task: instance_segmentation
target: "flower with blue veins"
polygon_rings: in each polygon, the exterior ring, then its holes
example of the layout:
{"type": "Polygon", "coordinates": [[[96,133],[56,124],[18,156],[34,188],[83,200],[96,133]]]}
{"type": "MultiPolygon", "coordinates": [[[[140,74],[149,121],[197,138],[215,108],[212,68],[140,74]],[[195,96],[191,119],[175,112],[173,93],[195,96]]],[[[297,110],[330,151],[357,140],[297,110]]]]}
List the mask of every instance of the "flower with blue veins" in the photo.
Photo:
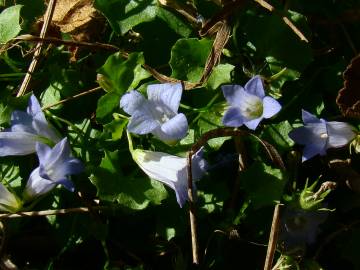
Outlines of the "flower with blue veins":
{"type": "Polygon", "coordinates": [[[329,122],[323,119],[319,119],[315,116],[308,112],[302,109],[302,119],[304,123],[304,126],[293,130],[289,133],[289,137],[295,142],[299,144],[304,145],[302,160],[303,162],[317,155],[325,155],[328,148],[337,148],[342,147],[349,143],[356,135],[352,128],[349,124],[342,122],[331,121],[329,122]]]}
{"type": "Polygon", "coordinates": [[[66,137],[64,138],[52,148],[47,145],[40,143],[36,143],[36,150],[39,160],[39,166],[32,171],[29,178],[24,191],[24,196],[26,200],[34,198],[47,193],[60,184],[70,191],[74,191],[74,186],[71,180],[67,177],[72,174],[77,174],[82,172],[84,168],[81,161],[71,156],[71,150],[66,137]]]}
{"type": "Polygon", "coordinates": [[[265,96],[265,92],[261,78],[257,75],[249,80],[244,87],[237,85],[224,85],[221,87],[225,98],[230,106],[227,111],[226,111],[222,120],[224,126],[237,127],[244,125],[250,129],[255,130],[263,118],[270,118],[279,112],[282,106],[273,98],[269,96],[265,96]]]}
{"type": "MultiPolygon", "coordinates": [[[[133,158],[140,168],[151,178],[159,181],[166,185],[175,191],[178,204],[181,208],[188,199],[188,189],[187,166],[187,159],[161,152],[157,152],[135,149],[132,153],[133,158]]],[[[192,156],[192,175],[194,180],[198,180],[203,176],[207,169],[208,165],[206,161],[202,157],[202,149],[192,156]]]]}
{"type": "Polygon", "coordinates": [[[144,98],[138,91],[133,90],[125,94],[120,101],[120,107],[127,113],[131,115],[130,121],[127,128],[132,133],[141,135],[151,133],[159,139],[167,143],[172,143],[185,137],[188,129],[188,123],[184,113],[178,113],[178,110],[182,93],[182,85],[179,83],[175,84],[168,83],[149,85],[147,91],[148,99],[144,98]]]}
{"type": "Polygon", "coordinates": [[[39,102],[33,94],[29,100],[27,112],[15,110],[11,116],[11,127],[10,129],[0,133],[0,156],[19,155],[25,155],[33,153],[36,151],[35,147],[37,142],[41,142],[53,144],[57,143],[60,139],[53,129],[48,123],[42,111],[39,102]]]}
{"type": "Polygon", "coordinates": [[[21,209],[22,205],[22,203],[20,199],[14,194],[9,191],[1,182],[0,185],[0,211],[9,212],[14,213],[12,212],[16,212],[21,209]]]}

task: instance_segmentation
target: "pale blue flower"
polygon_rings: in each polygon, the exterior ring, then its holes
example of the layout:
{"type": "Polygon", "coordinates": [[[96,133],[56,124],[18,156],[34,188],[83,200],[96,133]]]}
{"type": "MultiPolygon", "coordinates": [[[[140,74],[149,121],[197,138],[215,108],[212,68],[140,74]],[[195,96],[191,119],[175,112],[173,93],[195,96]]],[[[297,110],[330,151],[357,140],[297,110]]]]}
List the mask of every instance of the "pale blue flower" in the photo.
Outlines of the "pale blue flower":
{"type": "MultiPolygon", "coordinates": [[[[178,204],[182,207],[188,199],[188,189],[187,166],[187,159],[161,152],[145,151],[147,150],[135,149],[132,154],[135,161],[144,172],[152,179],[160,181],[175,191],[178,204]]],[[[206,161],[202,157],[202,151],[200,151],[192,156],[192,172],[193,180],[199,180],[204,174],[208,166],[206,161]]]]}
{"type": "Polygon", "coordinates": [[[302,160],[303,162],[309,159],[318,154],[321,155],[325,155],[327,149],[332,148],[336,148],[344,146],[350,142],[355,136],[353,129],[349,124],[342,122],[337,122],[333,121],[329,122],[323,119],[319,119],[315,116],[304,110],[302,110],[302,119],[304,123],[304,127],[297,128],[289,133],[289,137],[298,144],[305,145],[303,152],[302,160]]]}
{"type": "Polygon", "coordinates": [[[0,133],[0,156],[17,155],[26,155],[35,152],[35,148],[36,142],[44,142],[57,143],[60,139],[49,124],[47,122],[38,101],[34,95],[32,95],[29,100],[28,106],[26,112],[16,110],[12,113],[11,120],[11,127],[10,129],[0,133]]]}
{"type": "Polygon", "coordinates": [[[0,211],[11,212],[15,212],[19,210],[22,206],[22,202],[21,201],[17,196],[12,193],[1,183],[0,184],[0,211]]]}
{"type": "Polygon", "coordinates": [[[133,90],[125,94],[120,101],[120,107],[127,113],[131,115],[131,118],[127,128],[130,132],[141,135],[151,133],[161,140],[170,143],[180,139],[186,136],[188,128],[188,123],[184,114],[178,112],[178,110],[182,93],[182,85],[179,83],[175,84],[166,83],[162,84],[148,85],[147,92],[148,99],[145,99],[138,91],[133,90]]]}
{"type": "Polygon", "coordinates": [[[224,126],[235,127],[241,127],[243,124],[250,129],[255,130],[263,118],[270,118],[279,112],[282,106],[273,98],[269,96],[265,96],[263,85],[260,76],[255,76],[247,82],[244,88],[239,85],[225,85],[221,87],[225,98],[230,106],[227,111],[226,111],[222,120],[224,126]]]}
{"type": "Polygon", "coordinates": [[[81,161],[71,156],[71,151],[66,137],[64,138],[52,148],[47,145],[40,143],[36,143],[36,150],[39,160],[39,167],[33,170],[28,180],[24,193],[25,198],[27,199],[39,196],[45,194],[60,184],[69,190],[74,191],[73,183],[67,177],[72,174],[77,174],[83,171],[84,168],[81,161]]]}

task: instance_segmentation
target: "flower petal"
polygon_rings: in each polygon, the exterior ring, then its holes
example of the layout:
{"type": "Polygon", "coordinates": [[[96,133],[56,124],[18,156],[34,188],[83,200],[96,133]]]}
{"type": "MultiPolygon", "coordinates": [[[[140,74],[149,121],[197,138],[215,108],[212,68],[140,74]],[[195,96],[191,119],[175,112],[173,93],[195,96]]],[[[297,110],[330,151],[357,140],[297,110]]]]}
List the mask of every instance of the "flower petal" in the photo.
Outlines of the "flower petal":
{"type": "Polygon", "coordinates": [[[135,90],[133,90],[123,95],[120,101],[120,106],[124,111],[130,115],[133,115],[136,111],[140,110],[145,109],[147,102],[147,101],[143,96],[142,94],[135,90]]]}
{"type": "Polygon", "coordinates": [[[78,174],[84,171],[84,167],[81,161],[75,158],[71,158],[66,160],[66,162],[57,164],[57,165],[51,175],[51,179],[62,179],[64,181],[71,181],[66,178],[66,176],[74,174],[78,174]]]}
{"type": "Polygon", "coordinates": [[[64,179],[57,180],[56,183],[56,184],[61,185],[68,190],[72,192],[76,191],[75,190],[75,188],[73,182],[68,179],[64,178],[64,179]]]}
{"type": "Polygon", "coordinates": [[[175,141],[183,138],[186,136],[188,129],[188,123],[186,118],[184,114],[180,113],[175,116],[163,124],[158,128],[153,131],[153,134],[158,138],[163,141],[175,141]]]}
{"type": "Polygon", "coordinates": [[[54,143],[55,143],[59,142],[61,138],[59,137],[49,123],[40,121],[36,119],[34,119],[32,124],[35,130],[36,130],[36,134],[38,134],[44,137],[49,139],[54,143]]]}
{"type": "Polygon", "coordinates": [[[44,178],[40,176],[40,168],[38,167],[32,171],[26,185],[24,192],[24,197],[28,199],[42,195],[48,192],[54,188],[57,184],[57,183],[50,180],[44,178]]]}
{"type": "Polygon", "coordinates": [[[279,102],[273,98],[269,96],[265,96],[263,100],[263,117],[266,118],[270,118],[276,114],[281,110],[281,106],[279,102]]]}
{"type": "Polygon", "coordinates": [[[244,87],[246,92],[252,95],[255,95],[260,98],[264,98],[265,94],[262,81],[260,76],[258,75],[256,76],[255,76],[248,81],[244,87]]]}
{"type": "Polygon", "coordinates": [[[235,127],[239,127],[245,123],[243,122],[247,120],[242,116],[241,111],[239,107],[230,107],[225,113],[223,118],[222,121],[222,122],[224,126],[235,127]]]}
{"type": "Polygon", "coordinates": [[[327,148],[332,148],[341,147],[349,143],[355,136],[355,134],[352,128],[349,124],[342,122],[337,122],[333,121],[331,122],[327,122],[328,140],[327,148]]]}
{"type": "Polygon", "coordinates": [[[141,135],[150,133],[157,128],[161,126],[160,125],[155,119],[154,120],[151,114],[147,114],[140,112],[135,112],[137,113],[133,114],[131,118],[127,128],[131,133],[140,134],[142,134],[141,135]]]}
{"type": "Polygon", "coordinates": [[[305,125],[309,123],[320,123],[322,122],[321,119],[318,118],[314,115],[304,110],[302,110],[302,118],[304,125],[305,125]]]}
{"type": "Polygon", "coordinates": [[[181,83],[164,83],[162,84],[154,84],[150,85],[147,87],[147,91],[148,99],[156,103],[159,103],[165,105],[175,113],[177,112],[179,107],[182,93],[182,87],[181,83]]]}
{"type": "Polygon", "coordinates": [[[39,137],[33,134],[25,132],[0,132],[0,156],[19,155],[25,155],[30,154],[35,152],[35,147],[36,143],[39,139],[39,137]]]}
{"type": "Polygon", "coordinates": [[[260,122],[263,118],[261,117],[248,121],[244,122],[244,125],[248,127],[249,129],[254,130],[256,129],[260,122]]]}
{"type": "Polygon", "coordinates": [[[327,139],[327,133],[326,124],[324,123],[320,123],[318,124],[309,124],[303,127],[297,128],[289,132],[288,136],[295,142],[302,145],[318,144],[322,146],[320,147],[325,147],[325,146],[327,139]]]}
{"type": "Polygon", "coordinates": [[[325,140],[325,144],[321,144],[315,143],[306,145],[303,150],[302,162],[303,162],[319,154],[321,155],[325,155],[326,153],[326,151],[325,146],[326,142],[325,140]]]}
{"type": "Polygon", "coordinates": [[[161,152],[156,152],[137,149],[133,152],[133,157],[136,162],[143,171],[151,178],[157,180],[174,189],[174,182],[178,181],[178,172],[183,170],[186,166],[186,159],[171,155],[161,152]]]}
{"type": "Polygon", "coordinates": [[[242,86],[238,85],[223,85],[221,88],[224,96],[227,101],[228,104],[232,106],[239,106],[240,102],[240,101],[243,97],[245,91],[244,90],[242,86]]]}
{"type": "Polygon", "coordinates": [[[192,157],[192,176],[194,180],[198,180],[202,178],[202,177],[205,173],[208,170],[209,166],[205,159],[203,157],[203,146],[200,150],[195,153],[192,157]]]}
{"type": "Polygon", "coordinates": [[[36,134],[36,132],[32,125],[33,118],[28,114],[25,112],[16,110],[12,112],[11,119],[11,131],[14,132],[26,132],[36,134]]]}
{"type": "Polygon", "coordinates": [[[46,168],[46,170],[54,170],[54,167],[58,164],[64,163],[69,157],[71,152],[67,139],[68,138],[64,138],[52,148],[48,147],[43,144],[39,143],[36,144],[36,149],[38,154],[39,160],[40,165],[46,168]]]}
{"type": "MultiPolygon", "coordinates": [[[[151,178],[160,181],[175,191],[178,202],[181,208],[188,198],[187,191],[188,180],[187,179],[187,163],[186,158],[177,157],[166,153],[149,151],[137,149],[132,154],[134,159],[141,169],[151,178]]],[[[192,171],[194,180],[201,178],[207,168],[207,164],[205,160],[202,159],[202,151],[198,151],[192,158],[192,171]]]]}
{"type": "Polygon", "coordinates": [[[43,113],[40,105],[38,99],[33,95],[32,94],[29,100],[27,109],[27,113],[35,119],[36,119],[41,122],[46,123],[47,123],[46,119],[43,113]]]}

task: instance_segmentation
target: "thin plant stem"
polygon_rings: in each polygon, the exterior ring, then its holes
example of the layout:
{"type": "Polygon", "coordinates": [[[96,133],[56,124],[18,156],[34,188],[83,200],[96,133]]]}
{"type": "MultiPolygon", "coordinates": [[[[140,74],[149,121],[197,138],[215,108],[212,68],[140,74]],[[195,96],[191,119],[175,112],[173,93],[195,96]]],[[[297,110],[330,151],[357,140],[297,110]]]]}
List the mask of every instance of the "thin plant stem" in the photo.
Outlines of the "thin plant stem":
{"type": "Polygon", "coordinates": [[[101,88],[103,87],[95,87],[95,88],[88,90],[73,96],[68,97],[55,103],[42,107],[42,111],[47,110],[52,107],[56,106],[60,104],[62,104],[71,100],[73,100],[82,96],[83,96],[96,92],[103,89],[101,88]]]}
{"type": "MultiPolygon", "coordinates": [[[[29,85],[31,79],[38,62],[41,52],[43,44],[42,42],[38,42],[35,48],[35,50],[32,61],[30,65],[23,81],[17,94],[17,98],[25,94],[29,85]]],[[[44,38],[46,35],[48,27],[50,24],[55,8],[56,4],[56,0],[50,0],[44,17],[44,21],[40,34],[40,38],[44,38]]]]}
{"type": "Polygon", "coordinates": [[[237,136],[234,138],[235,144],[235,145],[238,155],[238,169],[236,177],[233,188],[230,204],[230,209],[234,209],[239,196],[241,172],[243,172],[246,168],[247,167],[246,148],[242,137],[237,136]]]}
{"type": "Polygon", "coordinates": [[[120,50],[117,46],[109,44],[101,43],[94,43],[84,42],[69,40],[64,40],[56,38],[50,37],[39,37],[31,35],[25,34],[27,35],[22,35],[17,37],[12,40],[16,41],[37,42],[50,44],[63,45],[79,47],[86,47],[99,50],[100,49],[106,50],[113,51],[115,52],[120,50]]]}
{"type": "Polygon", "coordinates": [[[190,227],[191,231],[191,235],[192,251],[193,264],[198,265],[199,265],[199,249],[198,245],[197,228],[196,207],[195,208],[194,195],[193,183],[192,172],[192,161],[191,163],[193,152],[191,151],[190,150],[187,156],[187,165],[188,187],[189,209],[190,227]]]}
{"type": "Polygon", "coordinates": [[[93,210],[100,210],[108,208],[105,206],[96,206],[91,208],[87,207],[83,207],[71,208],[64,209],[50,210],[34,211],[30,211],[14,213],[0,214],[0,220],[3,219],[13,218],[30,217],[41,216],[58,215],[62,215],[72,213],[85,213],[90,212],[93,210]]]}
{"type": "Polygon", "coordinates": [[[84,137],[83,131],[79,128],[69,121],[63,118],[57,116],[53,114],[48,111],[47,110],[46,115],[48,115],[49,116],[55,120],[56,120],[65,124],[71,127],[79,136],[84,137]]]}
{"type": "Polygon", "coordinates": [[[278,236],[280,229],[280,216],[281,204],[277,204],[275,207],[273,217],[271,228],[267,252],[264,266],[264,270],[271,270],[272,268],[273,260],[276,249],[277,242],[278,236]]]}

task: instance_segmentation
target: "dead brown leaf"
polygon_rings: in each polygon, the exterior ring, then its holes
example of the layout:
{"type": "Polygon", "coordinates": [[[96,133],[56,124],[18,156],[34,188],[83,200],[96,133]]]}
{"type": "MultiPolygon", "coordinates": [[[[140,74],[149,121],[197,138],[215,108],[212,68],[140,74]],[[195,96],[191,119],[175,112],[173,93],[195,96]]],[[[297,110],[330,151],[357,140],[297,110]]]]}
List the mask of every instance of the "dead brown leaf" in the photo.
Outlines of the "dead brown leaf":
{"type": "Polygon", "coordinates": [[[353,58],[350,64],[346,69],[343,75],[344,79],[344,86],[339,92],[337,97],[336,102],[340,109],[343,115],[347,117],[351,117],[359,119],[360,117],[360,55],[353,58]]]}

